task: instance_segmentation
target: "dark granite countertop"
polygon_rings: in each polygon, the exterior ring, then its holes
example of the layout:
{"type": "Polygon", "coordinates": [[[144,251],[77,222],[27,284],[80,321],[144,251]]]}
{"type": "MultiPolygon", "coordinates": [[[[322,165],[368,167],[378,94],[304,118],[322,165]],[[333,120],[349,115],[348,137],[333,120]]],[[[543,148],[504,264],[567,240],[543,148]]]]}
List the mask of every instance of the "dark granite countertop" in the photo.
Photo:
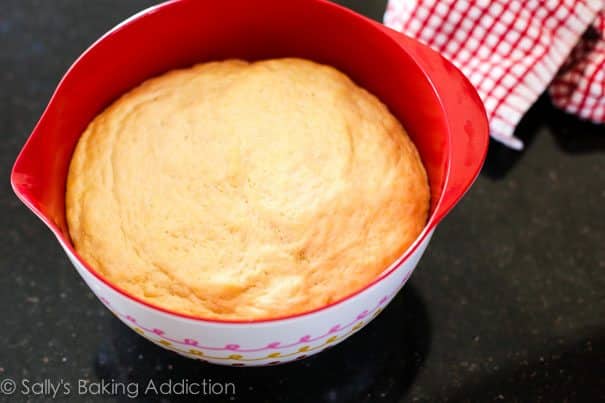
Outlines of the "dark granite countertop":
{"type": "MultiPolygon", "coordinates": [[[[605,401],[605,128],[581,122],[553,109],[547,99],[541,99],[525,118],[517,133],[527,144],[520,154],[493,143],[482,173],[472,190],[438,229],[427,252],[410,281],[386,311],[361,332],[331,350],[309,359],[278,367],[256,368],[231,368],[207,365],[180,357],[156,347],[127,329],[92,296],[50,233],[15,197],[8,183],[10,167],[66,68],[90,43],[117,22],[154,2],[117,0],[1,0],[0,15],[0,115],[2,141],[0,145],[1,208],[0,281],[0,378],[76,382],[80,379],[131,382],[208,379],[232,382],[237,386],[234,399],[191,396],[138,397],[138,401],[168,401],[307,402],[538,402],[584,402],[605,401]]],[[[360,0],[343,2],[379,20],[385,1],[360,0]]],[[[127,396],[72,396],[73,401],[127,401],[127,396]]],[[[50,397],[16,395],[13,400],[50,401],[50,397]]]]}

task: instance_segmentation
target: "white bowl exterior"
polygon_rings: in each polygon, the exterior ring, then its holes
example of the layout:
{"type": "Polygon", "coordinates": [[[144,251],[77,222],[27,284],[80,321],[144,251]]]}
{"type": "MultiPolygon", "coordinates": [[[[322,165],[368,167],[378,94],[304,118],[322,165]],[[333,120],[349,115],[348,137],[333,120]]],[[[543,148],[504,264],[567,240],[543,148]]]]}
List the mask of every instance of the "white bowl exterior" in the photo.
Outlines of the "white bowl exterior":
{"type": "Polygon", "coordinates": [[[300,359],[317,353],[344,340],[370,322],[394,297],[408,279],[430,241],[433,229],[422,240],[411,255],[392,273],[356,295],[330,307],[297,317],[280,320],[254,323],[222,323],[191,319],[163,312],[140,303],[114,290],[88,271],[60,240],[69,258],[86,283],[105,306],[129,327],[155,344],[188,357],[223,365],[244,366],[274,365],[300,359]]]}

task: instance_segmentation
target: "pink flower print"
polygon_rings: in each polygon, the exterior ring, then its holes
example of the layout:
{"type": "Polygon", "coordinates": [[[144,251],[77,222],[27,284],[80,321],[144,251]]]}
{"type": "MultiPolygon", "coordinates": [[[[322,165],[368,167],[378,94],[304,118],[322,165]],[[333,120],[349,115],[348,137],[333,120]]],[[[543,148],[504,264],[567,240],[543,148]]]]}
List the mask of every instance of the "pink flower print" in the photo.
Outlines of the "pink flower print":
{"type": "Polygon", "coordinates": [[[193,346],[197,346],[198,344],[199,343],[195,340],[187,338],[186,337],[183,341],[186,345],[193,346]]]}
{"type": "Polygon", "coordinates": [[[368,315],[369,311],[367,310],[365,310],[359,314],[356,319],[359,320],[363,319],[364,318],[368,315]]]}

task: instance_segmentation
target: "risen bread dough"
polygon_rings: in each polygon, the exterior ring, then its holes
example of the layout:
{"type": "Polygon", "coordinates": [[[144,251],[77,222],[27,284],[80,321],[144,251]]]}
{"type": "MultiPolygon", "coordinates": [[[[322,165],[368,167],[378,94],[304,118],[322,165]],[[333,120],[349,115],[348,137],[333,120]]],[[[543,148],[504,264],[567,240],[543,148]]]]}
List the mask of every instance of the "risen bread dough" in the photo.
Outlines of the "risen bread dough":
{"type": "Polygon", "coordinates": [[[135,296],[169,310],[208,318],[251,319],[275,317],[317,308],[348,295],[369,283],[399,257],[420,233],[427,219],[429,192],[426,174],[416,149],[397,120],[380,101],[334,68],[299,59],[277,59],[252,63],[236,60],[201,64],[151,79],[123,96],[93,120],[83,134],[73,155],[67,182],[66,211],[70,235],[78,253],[106,279],[135,296]]]}

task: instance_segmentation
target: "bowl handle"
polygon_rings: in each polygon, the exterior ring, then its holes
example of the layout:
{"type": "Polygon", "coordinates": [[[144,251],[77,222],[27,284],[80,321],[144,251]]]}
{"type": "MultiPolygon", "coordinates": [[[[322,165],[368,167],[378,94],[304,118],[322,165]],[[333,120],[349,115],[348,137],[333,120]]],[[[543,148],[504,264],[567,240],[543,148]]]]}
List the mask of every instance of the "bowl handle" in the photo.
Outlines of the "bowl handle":
{"type": "Polygon", "coordinates": [[[486,156],[489,139],[489,129],[487,116],[482,102],[474,87],[463,74],[460,70],[438,53],[427,46],[399,32],[393,30],[381,24],[376,23],[388,35],[393,38],[420,67],[432,85],[440,101],[449,130],[449,146],[450,150],[448,171],[443,191],[432,218],[435,223],[439,222],[462,197],[472,184],[478,175],[486,156]]]}

